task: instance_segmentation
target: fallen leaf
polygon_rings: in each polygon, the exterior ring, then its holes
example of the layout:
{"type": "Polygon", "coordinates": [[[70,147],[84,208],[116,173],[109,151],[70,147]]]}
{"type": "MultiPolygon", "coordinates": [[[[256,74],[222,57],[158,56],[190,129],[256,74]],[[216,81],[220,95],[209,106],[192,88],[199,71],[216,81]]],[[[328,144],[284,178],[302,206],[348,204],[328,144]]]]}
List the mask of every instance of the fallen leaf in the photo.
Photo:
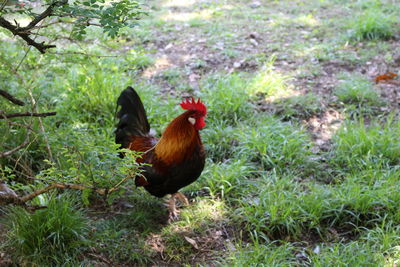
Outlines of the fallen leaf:
{"type": "Polygon", "coordinates": [[[387,73],[380,75],[379,75],[375,77],[375,82],[378,83],[384,81],[393,80],[397,75],[398,77],[398,75],[392,72],[387,72],[387,73]]]}
{"type": "Polygon", "coordinates": [[[195,249],[199,249],[197,244],[195,240],[190,238],[191,237],[184,236],[184,237],[188,243],[189,242],[195,249]]]}

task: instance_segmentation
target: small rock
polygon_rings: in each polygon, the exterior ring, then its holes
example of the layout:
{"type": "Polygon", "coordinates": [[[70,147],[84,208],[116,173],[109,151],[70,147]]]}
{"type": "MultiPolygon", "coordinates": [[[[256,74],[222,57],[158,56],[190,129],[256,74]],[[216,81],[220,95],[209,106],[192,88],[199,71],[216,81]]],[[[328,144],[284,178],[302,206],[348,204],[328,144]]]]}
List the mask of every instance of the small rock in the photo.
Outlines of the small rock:
{"type": "Polygon", "coordinates": [[[170,42],[164,49],[164,50],[168,50],[172,48],[173,46],[172,42],[171,44],[170,42]]]}
{"type": "Polygon", "coordinates": [[[239,68],[241,65],[241,63],[239,62],[234,62],[233,67],[235,68],[239,68]]]}
{"type": "Polygon", "coordinates": [[[200,75],[193,73],[189,75],[189,81],[193,83],[194,82],[195,82],[201,78],[200,75]]]}
{"type": "Polygon", "coordinates": [[[259,34],[255,32],[253,32],[249,34],[249,38],[254,39],[258,39],[259,38],[259,34]]]}
{"type": "Polygon", "coordinates": [[[195,249],[199,249],[199,248],[196,241],[193,239],[187,236],[184,236],[185,240],[191,244],[195,249]]]}
{"type": "Polygon", "coordinates": [[[261,4],[259,1],[255,1],[251,3],[250,6],[252,8],[258,8],[262,5],[261,4]]]}
{"type": "Polygon", "coordinates": [[[250,41],[252,44],[252,45],[256,47],[257,45],[258,47],[258,42],[254,39],[251,38],[250,41]]]}

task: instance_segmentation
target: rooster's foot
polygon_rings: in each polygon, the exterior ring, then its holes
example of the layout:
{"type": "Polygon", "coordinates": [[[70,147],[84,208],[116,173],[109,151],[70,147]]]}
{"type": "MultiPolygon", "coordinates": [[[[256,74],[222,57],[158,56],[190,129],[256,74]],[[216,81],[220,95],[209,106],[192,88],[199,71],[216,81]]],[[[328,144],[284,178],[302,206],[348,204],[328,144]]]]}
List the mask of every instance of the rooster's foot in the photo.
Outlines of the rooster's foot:
{"type": "Polygon", "coordinates": [[[168,222],[172,222],[177,220],[179,218],[179,214],[181,212],[177,209],[176,204],[177,197],[183,206],[188,206],[189,204],[189,202],[185,195],[179,192],[176,193],[171,195],[171,196],[165,203],[168,209],[169,213],[169,217],[168,222]]]}

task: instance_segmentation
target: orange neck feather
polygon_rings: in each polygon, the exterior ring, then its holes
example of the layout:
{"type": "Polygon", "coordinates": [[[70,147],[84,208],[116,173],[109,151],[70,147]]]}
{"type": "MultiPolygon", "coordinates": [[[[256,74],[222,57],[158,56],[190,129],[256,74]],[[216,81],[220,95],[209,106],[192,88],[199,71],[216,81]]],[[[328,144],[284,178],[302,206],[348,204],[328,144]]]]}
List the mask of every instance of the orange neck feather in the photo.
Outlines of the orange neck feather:
{"type": "Polygon", "coordinates": [[[176,118],[170,123],[162,135],[160,139],[155,148],[155,153],[161,160],[167,164],[176,163],[182,162],[184,159],[192,153],[194,149],[196,144],[201,144],[198,132],[188,120],[189,117],[192,112],[191,111],[187,111],[176,118]]]}

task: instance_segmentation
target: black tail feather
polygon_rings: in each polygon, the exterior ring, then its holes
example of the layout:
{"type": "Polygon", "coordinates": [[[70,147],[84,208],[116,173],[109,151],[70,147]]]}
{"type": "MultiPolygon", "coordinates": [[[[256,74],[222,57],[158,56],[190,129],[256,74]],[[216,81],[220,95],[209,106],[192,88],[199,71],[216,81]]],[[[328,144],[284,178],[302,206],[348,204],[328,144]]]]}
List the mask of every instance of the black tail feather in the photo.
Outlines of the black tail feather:
{"type": "Polygon", "coordinates": [[[116,143],[121,145],[122,148],[127,148],[132,140],[132,137],[137,136],[147,136],[150,131],[150,126],[147,117],[146,112],[138,94],[136,92],[132,87],[128,87],[122,92],[117,101],[117,105],[121,106],[121,109],[117,113],[117,117],[119,120],[116,131],[116,143]]]}

